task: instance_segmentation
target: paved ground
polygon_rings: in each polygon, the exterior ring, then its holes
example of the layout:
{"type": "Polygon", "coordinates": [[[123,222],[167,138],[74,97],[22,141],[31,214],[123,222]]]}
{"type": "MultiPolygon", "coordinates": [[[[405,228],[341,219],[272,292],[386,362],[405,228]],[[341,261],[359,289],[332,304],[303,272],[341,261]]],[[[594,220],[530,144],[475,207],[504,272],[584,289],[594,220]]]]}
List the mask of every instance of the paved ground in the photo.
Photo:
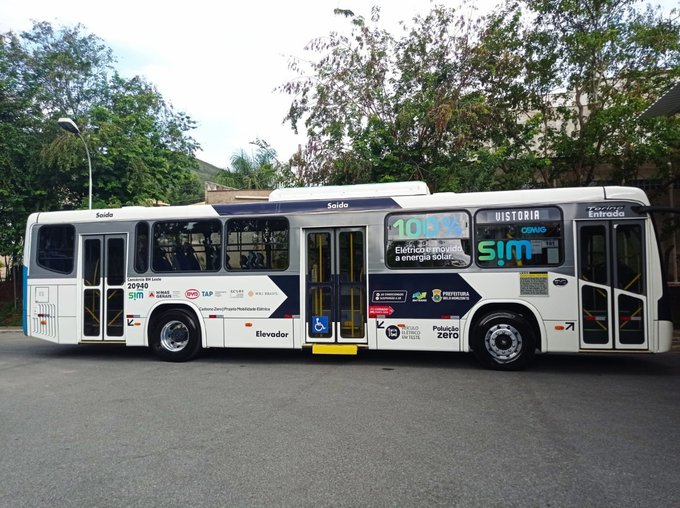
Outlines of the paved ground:
{"type": "Polygon", "coordinates": [[[57,346],[5,332],[0,335],[0,506],[318,506],[452,505],[471,506],[677,506],[680,493],[680,354],[619,356],[541,356],[529,372],[501,373],[480,369],[471,356],[459,354],[370,353],[355,359],[317,358],[296,351],[211,351],[191,364],[159,363],[145,350],[111,346],[57,346]]]}

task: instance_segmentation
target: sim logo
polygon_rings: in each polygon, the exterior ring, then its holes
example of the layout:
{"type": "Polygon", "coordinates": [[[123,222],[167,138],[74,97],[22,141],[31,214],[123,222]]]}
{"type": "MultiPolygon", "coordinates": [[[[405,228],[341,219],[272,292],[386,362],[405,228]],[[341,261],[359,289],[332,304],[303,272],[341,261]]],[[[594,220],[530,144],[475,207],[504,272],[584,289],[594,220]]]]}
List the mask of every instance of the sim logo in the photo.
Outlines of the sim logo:
{"type": "Polygon", "coordinates": [[[479,242],[478,247],[479,256],[478,261],[492,261],[497,260],[497,264],[500,268],[505,265],[506,261],[514,260],[519,261],[523,259],[530,260],[532,257],[532,249],[531,242],[527,240],[488,240],[479,242]]]}

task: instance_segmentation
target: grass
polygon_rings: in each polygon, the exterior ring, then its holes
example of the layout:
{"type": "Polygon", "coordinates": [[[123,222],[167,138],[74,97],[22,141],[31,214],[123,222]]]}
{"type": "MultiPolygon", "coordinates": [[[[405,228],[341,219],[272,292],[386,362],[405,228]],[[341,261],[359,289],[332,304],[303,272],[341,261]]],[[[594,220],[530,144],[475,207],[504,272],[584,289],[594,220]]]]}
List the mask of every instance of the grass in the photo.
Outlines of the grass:
{"type": "Polygon", "coordinates": [[[15,309],[13,301],[7,302],[0,302],[0,327],[19,327],[22,325],[21,312],[21,301],[17,302],[17,308],[15,309]]]}

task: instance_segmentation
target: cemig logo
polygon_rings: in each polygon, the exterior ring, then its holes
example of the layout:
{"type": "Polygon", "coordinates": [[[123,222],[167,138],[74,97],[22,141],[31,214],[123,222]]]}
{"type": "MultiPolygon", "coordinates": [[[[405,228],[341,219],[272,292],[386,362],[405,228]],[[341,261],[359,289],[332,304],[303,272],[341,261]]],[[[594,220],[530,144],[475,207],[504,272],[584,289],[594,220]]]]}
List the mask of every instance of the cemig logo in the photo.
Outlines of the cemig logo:
{"type": "Polygon", "coordinates": [[[200,296],[200,292],[196,289],[189,289],[185,291],[185,297],[189,299],[195,299],[199,297],[200,296]]]}
{"type": "Polygon", "coordinates": [[[547,227],[543,226],[525,226],[520,229],[521,234],[545,234],[547,231],[547,227]]]}

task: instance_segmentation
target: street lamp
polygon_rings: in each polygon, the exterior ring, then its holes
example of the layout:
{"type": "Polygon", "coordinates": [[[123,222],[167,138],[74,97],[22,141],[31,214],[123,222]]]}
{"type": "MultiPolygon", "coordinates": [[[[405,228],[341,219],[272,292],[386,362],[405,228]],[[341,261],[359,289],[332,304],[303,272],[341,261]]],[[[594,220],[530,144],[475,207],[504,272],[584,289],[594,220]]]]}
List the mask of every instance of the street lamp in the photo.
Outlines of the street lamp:
{"type": "Polygon", "coordinates": [[[63,129],[69,132],[78,136],[84,144],[87,156],[88,161],[89,175],[89,209],[92,210],[92,168],[91,159],[88,147],[78,127],[72,119],[67,117],[63,117],[58,119],[58,125],[63,129]]]}

